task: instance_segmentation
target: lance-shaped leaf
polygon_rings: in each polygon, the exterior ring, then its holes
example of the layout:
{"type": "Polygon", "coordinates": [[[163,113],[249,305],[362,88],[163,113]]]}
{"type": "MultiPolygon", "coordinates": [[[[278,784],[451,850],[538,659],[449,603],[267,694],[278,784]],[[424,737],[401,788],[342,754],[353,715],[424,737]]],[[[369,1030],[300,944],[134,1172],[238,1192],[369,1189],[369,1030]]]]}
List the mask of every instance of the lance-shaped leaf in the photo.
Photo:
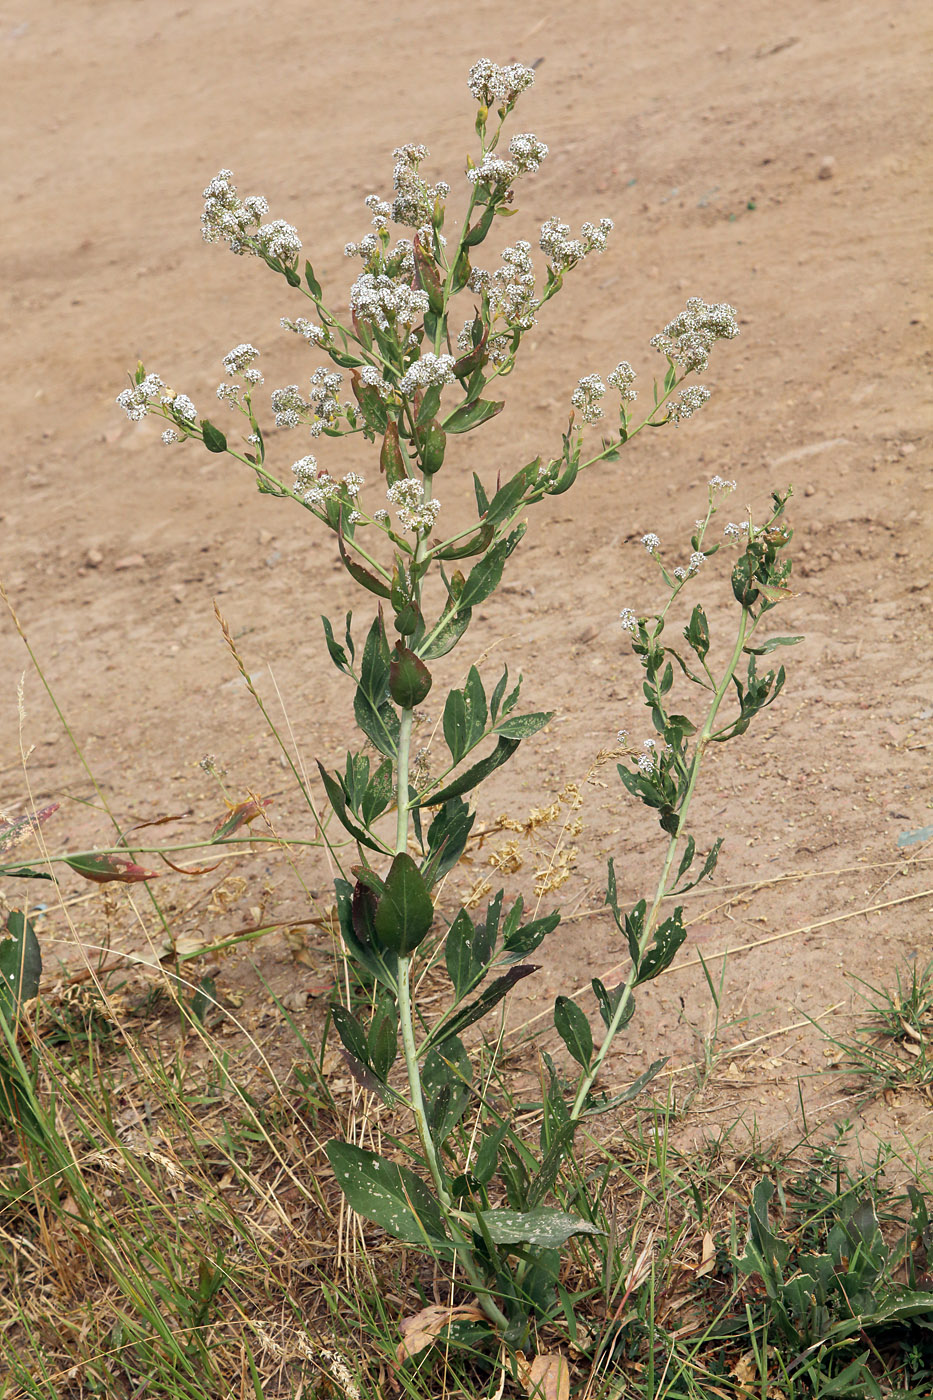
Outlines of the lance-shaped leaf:
{"type": "Polygon", "coordinates": [[[554,712],[536,712],[523,715],[510,717],[496,727],[494,732],[505,737],[523,739],[534,735],[546,726],[553,717],[554,712]]]}
{"type": "Polygon", "coordinates": [[[473,789],[498,767],[507,762],[519,745],[520,740],[500,737],[492,753],[468,769],[451,783],[438,792],[429,794],[416,804],[419,807],[438,805],[473,789]]]}
{"type": "Polygon", "coordinates": [[[124,883],[137,883],[160,877],[158,872],[144,869],[128,858],[111,854],[86,854],[65,858],[65,863],[77,873],[95,883],[119,882],[124,883]]]}
{"type": "MultiPolygon", "coordinates": [[[[720,850],[725,837],[718,837],[707,856],[699,875],[688,883],[671,891],[672,895],[680,895],[695,887],[704,879],[711,876],[716,867],[720,850]]],[[[692,850],[690,850],[690,861],[681,861],[681,869],[677,877],[678,881],[692,861],[692,850]]],[[[692,838],[688,838],[688,849],[689,851],[692,838]]]]}
{"type": "MultiPolygon", "coordinates": [[[[636,1098],[642,1091],[660,1072],[668,1062],[668,1057],[663,1057],[653,1063],[624,1090],[618,1094],[595,1102],[592,1095],[588,1099],[584,1117],[593,1117],[614,1109],[636,1098]]],[[[629,1004],[634,1006],[634,1001],[629,1004]]]]}
{"type": "Polygon", "coordinates": [[[455,765],[484,737],[488,715],[485,691],[480,675],[475,666],[471,666],[464,688],[451,690],[446,701],[443,718],[444,736],[455,765]]]}
{"type": "Polygon", "coordinates": [[[245,825],[249,824],[262,814],[263,810],[273,802],[273,798],[250,798],[235,804],[227,804],[230,808],[228,815],[217,823],[211,835],[211,842],[216,843],[224,840],[245,825]]]}
{"type": "Polygon", "coordinates": [[[343,512],[341,508],[337,531],[338,539],[338,549],[345,568],[352,578],[362,586],[377,596],[386,599],[390,598],[390,587],[370,571],[349,556],[344,543],[343,524],[343,512]]]}
{"type": "Polygon", "coordinates": [[[374,924],[380,942],[398,955],[408,955],[421,943],[431,928],[434,917],[434,907],[422,875],[411,856],[404,852],[395,855],[385,882],[385,887],[376,909],[374,924]]]}
{"type": "Polygon", "coordinates": [[[587,1070],[593,1055],[593,1042],[591,1029],[586,1014],[567,996],[559,996],[556,1000],[554,1010],[555,1027],[573,1059],[587,1070]]]}
{"type": "Polygon", "coordinates": [[[22,1005],[38,995],[42,966],[41,952],[33,924],[21,911],[14,910],[9,913],[6,923],[6,931],[10,936],[0,943],[0,1014],[9,1027],[13,1027],[22,1005]]]}
{"type": "Polygon", "coordinates": [[[483,1224],[493,1243],[505,1245],[528,1244],[538,1248],[561,1248],[571,1236],[584,1234],[597,1235],[606,1233],[600,1227],[578,1216],[550,1207],[539,1207],[528,1211],[518,1211],[501,1208],[482,1212],[483,1224]]]}
{"type": "Polygon", "coordinates": [[[348,612],[346,620],[346,639],[351,653],[348,657],[347,650],[336,641],[330,620],[322,615],[321,620],[324,628],[326,645],[331,659],[338,670],[348,675],[352,675],[352,642],[350,631],[352,613],[348,612]]]}
{"type": "Polygon", "coordinates": [[[351,957],[379,982],[394,992],[397,988],[397,957],[387,949],[379,948],[374,923],[376,896],[359,881],[353,887],[346,880],[336,879],[335,884],[336,902],[341,935],[351,957]]]}
{"type": "Polygon", "coordinates": [[[454,1011],[435,1026],[422,1047],[423,1051],[442,1044],[447,1037],[460,1034],[463,1030],[486,1016],[508,993],[517,982],[540,969],[534,965],[520,965],[512,967],[504,974],[494,980],[476,1000],[465,1007],[454,1011]]]}
{"type": "Polygon", "coordinates": [[[327,772],[318,759],[317,764],[323,785],[330,804],[342,825],[360,844],[372,850],[384,853],[386,847],[364,829],[349,813],[346,794],[341,780],[327,772]]]}
{"type": "Polygon", "coordinates": [[[459,862],[476,816],[462,800],[455,798],[445,804],[431,822],[427,833],[429,857],[422,870],[426,884],[430,889],[459,862]]]}
{"type": "Polygon", "coordinates": [[[59,809],[60,804],[53,803],[40,810],[34,815],[30,814],[0,825],[0,853],[10,850],[18,844],[30,830],[35,830],[59,809]]]}
{"type": "Polygon", "coordinates": [[[400,444],[398,423],[391,419],[387,424],[383,443],[380,454],[380,470],[386,477],[388,487],[393,486],[407,475],[400,444]]]}
{"type": "Polygon", "coordinates": [[[420,440],[420,455],[423,472],[427,475],[434,475],[443,464],[446,450],[446,435],[437,422],[433,420],[425,425],[419,434],[420,440]]]}
{"type": "Polygon", "coordinates": [[[438,659],[452,650],[468,627],[472,616],[472,608],[462,609],[452,602],[445,610],[436,629],[433,629],[429,640],[421,645],[420,653],[425,660],[438,659]]]}
{"type": "Polygon", "coordinates": [[[408,1168],[348,1143],[333,1140],[326,1144],[326,1151],[337,1182],[353,1210],[404,1242],[429,1246],[433,1250],[449,1250],[450,1242],[439,1204],[425,1183],[408,1168]]]}
{"type": "Polygon", "coordinates": [[[422,1085],[425,1095],[428,1124],[436,1149],[441,1153],[451,1133],[466,1111],[470,1100],[472,1076],[472,1066],[462,1042],[455,1036],[446,1039],[442,1045],[432,1048],[425,1058],[422,1071],[422,1085]]]}
{"type": "Polygon", "coordinates": [[[423,661],[399,640],[395,645],[389,673],[389,687],[391,696],[395,703],[404,709],[412,709],[421,704],[430,692],[433,683],[431,675],[423,661]]]}
{"type": "Polygon", "coordinates": [[[367,637],[361,661],[360,680],[354,699],[354,715],[359,726],[380,752],[393,759],[398,755],[399,718],[389,699],[390,654],[381,612],[374,620],[367,637]]]}
{"type": "MultiPolygon", "coordinates": [[[[591,985],[599,1007],[601,1017],[607,1028],[611,1025],[625,990],[625,983],[620,984],[611,989],[607,989],[600,979],[592,979],[591,985]]],[[[633,996],[629,995],[618,1025],[617,1030],[623,1029],[632,1018],[635,1008],[635,1001],[633,996]]]]}
{"type": "Polygon", "coordinates": [[[634,985],[639,985],[656,977],[668,967],[686,938],[686,931],[682,919],[683,910],[679,906],[671,916],[655,929],[653,944],[643,955],[638,965],[638,974],[634,985]]]}
{"type": "Polygon", "coordinates": [[[364,416],[366,424],[372,431],[385,432],[388,422],[386,407],[376,388],[363,382],[358,369],[352,369],[351,374],[351,387],[364,416]]]}
{"type": "Polygon", "coordinates": [[[779,647],[796,645],[806,639],[802,635],[772,637],[760,645],[754,646],[749,645],[743,649],[747,654],[762,655],[768,654],[779,647]]]}
{"type": "Polygon", "coordinates": [[[471,402],[459,405],[443,421],[442,427],[446,433],[461,433],[469,431],[499,414],[504,407],[504,401],[495,402],[478,399],[471,402]]]}
{"type": "Polygon", "coordinates": [[[417,286],[427,293],[430,310],[437,316],[442,315],[444,308],[444,289],[435,262],[429,250],[425,247],[419,232],[414,238],[414,257],[417,286]]]}
{"type": "Polygon", "coordinates": [[[710,641],[709,625],[704,609],[699,605],[695,605],[688,625],[684,630],[684,636],[698,657],[703,660],[709,651],[710,641]]]}

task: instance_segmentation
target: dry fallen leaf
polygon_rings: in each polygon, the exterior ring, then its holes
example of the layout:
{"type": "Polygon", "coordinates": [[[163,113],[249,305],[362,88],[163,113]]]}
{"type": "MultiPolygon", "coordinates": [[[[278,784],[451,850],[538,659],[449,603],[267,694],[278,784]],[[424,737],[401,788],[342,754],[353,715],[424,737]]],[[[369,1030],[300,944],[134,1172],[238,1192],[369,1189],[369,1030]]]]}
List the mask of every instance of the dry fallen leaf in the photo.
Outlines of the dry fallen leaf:
{"type": "Polygon", "coordinates": [[[701,1261],[696,1270],[696,1277],[701,1277],[711,1272],[715,1266],[716,1254],[713,1238],[711,1232],[705,1232],[703,1237],[701,1261]]]}
{"type": "Polygon", "coordinates": [[[518,1362],[518,1378],[527,1395],[534,1400],[569,1400],[570,1390],[570,1372],[569,1365],[565,1358],[558,1354],[539,1354],[528,1364],[519,1353],[518,1362]]]}
{"type": "Polygon", "coordinates": [[[480,1309],[472,1305],[460,1305],[455,1307],[431,1306],[403,1320],[401,1324],[403,1339],[397,1347],[397,1359],[400,1364],[424,1350],[433,1343],[443,1329],[456,1319],[482,1321],[484,1316],[480,1309]]]}

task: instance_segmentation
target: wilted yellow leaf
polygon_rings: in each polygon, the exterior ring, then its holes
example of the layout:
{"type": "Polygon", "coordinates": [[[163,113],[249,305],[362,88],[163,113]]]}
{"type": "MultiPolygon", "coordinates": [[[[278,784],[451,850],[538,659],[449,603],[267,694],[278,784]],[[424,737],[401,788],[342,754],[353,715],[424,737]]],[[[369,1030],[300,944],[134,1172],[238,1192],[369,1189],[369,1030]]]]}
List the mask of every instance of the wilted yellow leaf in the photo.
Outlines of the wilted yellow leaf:
{"type": "Polygon", "coordinates": [[[569,1400],[570,1390],[570,1371],[568,1362],[560,1354],[539,1354],[528,1364],[520,1354],[518,1361],[519,1382],[531,1400],[569,1400]]]}
{"type": "Polygon", "coordinates": [[[472,1305],[461,1305],[453,1307],[430,1306],[403,1320],[401,1324],[403,1339],[397,1347],[397,1357],[399,1364],[423,1351],[433,1343],[443,1329],[456,1319],[482,1321],[484,1316],[480,1309],[472,1305]]]}

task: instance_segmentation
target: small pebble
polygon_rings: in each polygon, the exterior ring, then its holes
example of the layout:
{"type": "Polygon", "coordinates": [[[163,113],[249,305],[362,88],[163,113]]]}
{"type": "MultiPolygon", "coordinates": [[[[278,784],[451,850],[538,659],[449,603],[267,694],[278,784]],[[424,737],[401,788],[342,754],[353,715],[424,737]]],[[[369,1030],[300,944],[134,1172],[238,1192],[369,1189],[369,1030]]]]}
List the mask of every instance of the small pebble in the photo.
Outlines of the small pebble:
{"type": "Polygon", "coordinates": [[[87,550],[85,557],[84,563],[87,567],[96,569],[102,564],[104,557],[102,551],[98,548],[92,547],[87,550]]]}
{"type": "Polygon", "coordinates": [[[818,170],[818,178],[821,180],[829,180],[835,175],[836,162],[834,157],[828,156],[824,156],[821,161],[818,170]]]}
{"type": "Polygon", "coordinates": [[[143,566],[145,561],[141,553],[135,553],[123,557],[115,561],[113,566],[115,571],[121,571],[143,566]]]}

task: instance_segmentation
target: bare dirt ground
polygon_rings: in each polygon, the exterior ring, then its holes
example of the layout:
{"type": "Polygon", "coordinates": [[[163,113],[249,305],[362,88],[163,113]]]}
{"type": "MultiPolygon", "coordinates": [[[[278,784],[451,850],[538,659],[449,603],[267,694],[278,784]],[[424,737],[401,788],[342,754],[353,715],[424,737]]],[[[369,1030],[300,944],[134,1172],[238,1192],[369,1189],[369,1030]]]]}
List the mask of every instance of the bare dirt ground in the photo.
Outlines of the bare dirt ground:
{"type": "MultiPolygon", "coordinates": [[[[426,141],[432,174],[456,181],[473,138],[466,70],[477,57],[539,63],[518,121],[552,149],[538,177],[527,181],[507,238],[530,237],[545,217],[616,219],[608,252],[587,262],[530,336],[504,412],[445,465],[444,503],[455,519],[474,467],[488,480],[556,446],[577,377],[630,358],[647,382],[659,363],[646,342],[694,294],[737,306],[743,334],[713,357],[710,405],[691,423],[648,436],[539,512],[472,644],[524,673],[526,709],[557,708],[550,730],[526,744],[479,811],[489,828],[503,811],[520,820],[576,783],[585,800],[560,896],[568,913],[516,1022],[622,962],[620,940],[602,907],[606,855],[615,855],[625,896],[635,900],[657,870],[658,832],[624,795],[611,762],[592,768],[621,725],[639,730],[640,673],[615,622],[622,605],[650,608],[656,581],[637,538],[648,529],[685,544],[713,473],[739,480],[739,500],[763,506],[772,487],[795,484],[796,584],[780,630],[803,633],[782,698],[751,737],[715,755],[696,814],[699,844],[727,836],[715,882],[690,899],[691,935],[676,970],[648,989],[613,1072],[621,1082],[655,1053],[671,1053],[682,1086],[693,1088],[712,1022],[697,952],[723,981],[718,1050],[725,1053],[694,1105],[694,1132],[713,1133],[736,1118],[783,1136],[799,1131],[798,1077],[811,1112],[852,1118],[856,1109],[811,1016],[839,1035],[860,1021],[857,976],[877,986],[930,960],[933,881],[927,846],[896,847],[899,833],[933,823],[928,299],[923,277],[930,169],[924,84],[925,5],[839,0],[679,5],[428,3],[136,4],[123,0],[38,1],[0,7],[5,103],[2,243],[5,423],[0,510],[0,576],[97,780],[123,823],[188,812],[172,835],[207,832],[223,802],[197,760],[216,754],[233,795],[273,794],[276,830],[307,838],[311,823],[225,648],[210,605],[216,598],[272,711],[287,716],[303,759],[335,764],[350,741],[350,694],[324,660],[318,616],[355,604],[328,537],[193,444],[165,450],[152,423],[128,425],[112,402],[138,356],[208,412],[224,352],[244,339],[262,347],[268,386],[302,379],[314,366],[277,320],[296,311],[283,282],[199,239],[200,190],[223,165],[298,228],[328,294],[342,306],[353,271],[341,251],[369,225],[362,197],[390,187],[393,146],[426,141]]],[[[0,627],[0,808],[13,814],[56,800],[63,808],[44,830],[54,851],[105,842],[109,824],[9,620],[0,627]],[[29,784],[20,761],[17,679],[26,670],[22,723],[29,784]]],[[[229,874],[160,883],[178,935],[212,941],[264,919],[307,919],[308,905],[288,864],[256,857],[229,874]]],[[[93,892],[76,877],[62,881],[67,912],[40,885],[48,986],[102,944],[157,958],[161,936],[144,896],[93,892]]],[[[213,965],[221,992],[244,991],[268,1050],[285,1035],[258,973],[310,1024],[332,961],[327,935],[303,927],[300,938],[273,935],[213,965]]],[[[865,1129],[930,1154],[931,1104],[907,1092],[862,1107],[865,1129]]],[[[499,874],[487,863],[509,834],[492,834],[447,886],[452,901],[499,874]]],[[[315,851],[295,859],[303,881],[326,894],[327,869],[315,851]]],[[[532,899],[536,861],[525,845],[525,865],[506,882],[532,899]]],[[[272,449],[286,470],[296,443],[280,433],[272,449]]],[[[714,629],[728,602],[720,586],[708,605],[714,629]]],[[[450,680],[476,656],[453,655],[450,680]]],[[[547,851],[561,826],[539,832],[547,851]]]]}

